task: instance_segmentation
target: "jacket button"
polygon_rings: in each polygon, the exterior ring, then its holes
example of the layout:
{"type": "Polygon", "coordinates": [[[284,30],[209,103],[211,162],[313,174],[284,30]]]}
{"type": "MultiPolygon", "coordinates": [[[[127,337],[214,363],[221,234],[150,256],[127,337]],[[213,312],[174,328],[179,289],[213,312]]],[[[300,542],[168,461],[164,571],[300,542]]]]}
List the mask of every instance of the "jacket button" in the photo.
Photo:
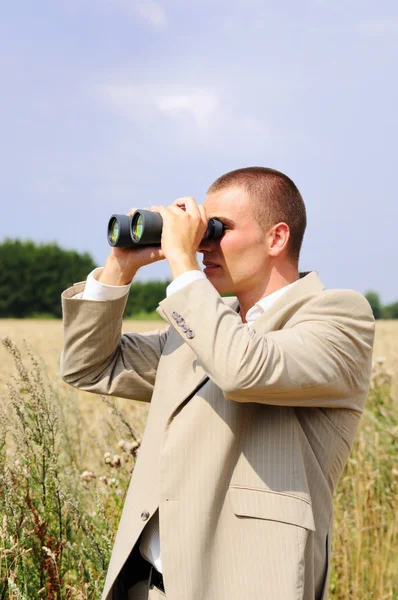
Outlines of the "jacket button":
{"type": "Polygon", "coordinates": [[[183,326],[182,324],[182,329],[185,334],[189,329],[189,328],[185,323],[183,326]]]}
{"type": "Polygon", "coordinates": [[[189,339],[190,339],[194,338],[195,334],[194,333],[191,329],[189,329],[186,334],[188,338],[189,339]]]}
{"type": "Polygon", "coordinates": [[[183,317],[179,317],[178,319],[177,317],[176,323],[180,326],[184,325],[185,323],[185,319],[183,317]]]}
{"type": "Polygon", "coordinates": [[[141,518],[144,522],[145,521],[149,518],[150,515],[148,511],[143,511],[141,514],[141,518]]]}
{"type": "Polygon", "coordinates": [[[172,314],[172,316],[175,320],[179,318],[180,317],[179,313],[178,313],[175,311],[173,311],[172,314]]]}

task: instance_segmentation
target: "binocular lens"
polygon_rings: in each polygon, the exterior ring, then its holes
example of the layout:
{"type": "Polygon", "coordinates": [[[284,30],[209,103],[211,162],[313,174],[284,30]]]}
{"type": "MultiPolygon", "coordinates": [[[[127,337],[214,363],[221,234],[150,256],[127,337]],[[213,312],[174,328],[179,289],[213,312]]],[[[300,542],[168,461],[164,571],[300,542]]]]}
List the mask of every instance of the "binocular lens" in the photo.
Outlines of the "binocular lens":
{"type": "Polygon", "coordinates": [[[119,224],[117,219],[113,218],[109,226],[109,238],[112,245],[115,245],[118,239],[119,233],[119,224]]]}
{"type": "Polygon", "coordinates": [[[141,214],[137,212],[134,216],[131,227],[131,233],[134,241],[137,242],[141,239],[143,232],[143,218],[141,214]]]}

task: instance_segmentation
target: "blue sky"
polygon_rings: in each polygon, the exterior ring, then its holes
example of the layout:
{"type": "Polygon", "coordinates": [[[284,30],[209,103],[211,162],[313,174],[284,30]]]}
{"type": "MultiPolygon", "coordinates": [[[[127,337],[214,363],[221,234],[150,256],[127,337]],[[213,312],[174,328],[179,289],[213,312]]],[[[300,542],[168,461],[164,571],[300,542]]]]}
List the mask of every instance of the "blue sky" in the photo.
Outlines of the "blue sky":
{"type": "MultiPolygon", "coordinates": [[[[314,0],[270,2],[257,0],[213,1],[52,0],[35,3],[24,0],[3,5],[0,23],[0,50],[1,202],[0,239],[7,235],[42,242],[57,241],[61,246],[90,252],[99,266],[109,253],[105,229],[111,213],[126,213],[131,208],[171,203],[177,197],[192,195],[202,204],[207,187],[222,173],[242,166],[263,165],[282,170],[296,182],[306,202],[308,221],[299,270],[316,270],[328,288],[378,289],[384,304],[398,299],[398,219],[397,198],[398,84],[398,4],[392,1],[314,0]]],[[[165,278],[171,275],[164,261],[140,270],[138,279],[165,278]]]]}

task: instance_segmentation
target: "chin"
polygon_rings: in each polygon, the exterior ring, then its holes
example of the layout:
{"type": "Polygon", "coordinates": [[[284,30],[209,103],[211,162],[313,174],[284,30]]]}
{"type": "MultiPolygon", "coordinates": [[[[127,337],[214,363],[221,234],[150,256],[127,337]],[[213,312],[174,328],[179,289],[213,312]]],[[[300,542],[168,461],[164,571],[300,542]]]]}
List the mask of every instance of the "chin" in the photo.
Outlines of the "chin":
{"type": "Polygon", "coordinates": [[[225,294],[229,294],[236,295],[236,292],[228,285],[224,282],[215,277],[210,276],[209,278],[207,274],[206,275],[206,276],[209,281],[217,291],[220,295],[225,294]]]}

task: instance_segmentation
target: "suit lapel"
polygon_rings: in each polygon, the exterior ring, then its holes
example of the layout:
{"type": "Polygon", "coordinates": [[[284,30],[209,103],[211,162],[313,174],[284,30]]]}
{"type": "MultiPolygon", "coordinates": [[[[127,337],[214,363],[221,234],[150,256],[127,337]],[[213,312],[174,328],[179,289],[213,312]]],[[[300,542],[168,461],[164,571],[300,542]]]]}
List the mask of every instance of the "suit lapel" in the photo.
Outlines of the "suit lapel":
{"type": "MultiPolygon", "coordinates": [[[[300,279],[295,285],[291,287],[254,322],[252,328],[259,332],[266,333],[282,328],[290,316],[312,295],[321,291],[324,287],[316,271],[306,273],[300,273],[300,279]]],[[[173,354],[173,362],[179,365],[179,379],[177,388],[178,398],[169,409],[169,422],[178,409],[191,398],[198,389],[207,382],[209,378],[201,366],[197,356],[176,331],[172,330],[165,350],[167,354],[173,354]]],[[[238,313],[239,303],[236,297],[223,298],[224,303],[238,313]]]]}
{"type": "Polygon", "coordinates": [[[178,381],[172,380],[169,385],[175,386],[170,391],[172,402],[168,409],[169,413],[173,414],[178,407],[184,401],[199,387],[208,379],[206,374],[200,364],[196,355],[193,351],[177,332],[172,330],[169,335],[169,339],[165,348],[166,354],[173,354],[173,364],[178,364],[178,381]]]}
{"type": "MultiPolygon", "coordinates": [[[[173,364],[178,364],[178,369],[179,377],[177,386],[175,380],[173,383],[173,390],[170,390],[171,397],[174,398],[168,409],[170,422],[176,411],[194,395],[197,390],[210,379],[202,367],[197,356],[191,348],[185,342],[178,332],[172,329],[164,352],[166,354],[173,354],[173,364]],[[177,399],[176,397],[175,390],[177,390],[177,399]]],[[[234,297],[223,298],[224,303],[232,308],[236,311],[239,305],[238,300],[234,297]]]]}
{"type": "Polygon", "coordinates": [[[299,308],[313,295],[322,291],[325,287],[319,277],[316,271],[300,273],[300,279],[274,302],[271,306],[264,311],[251,327],[256,331],[264,334],[281,329],[285,326],[286,323],[299,308]]]}

